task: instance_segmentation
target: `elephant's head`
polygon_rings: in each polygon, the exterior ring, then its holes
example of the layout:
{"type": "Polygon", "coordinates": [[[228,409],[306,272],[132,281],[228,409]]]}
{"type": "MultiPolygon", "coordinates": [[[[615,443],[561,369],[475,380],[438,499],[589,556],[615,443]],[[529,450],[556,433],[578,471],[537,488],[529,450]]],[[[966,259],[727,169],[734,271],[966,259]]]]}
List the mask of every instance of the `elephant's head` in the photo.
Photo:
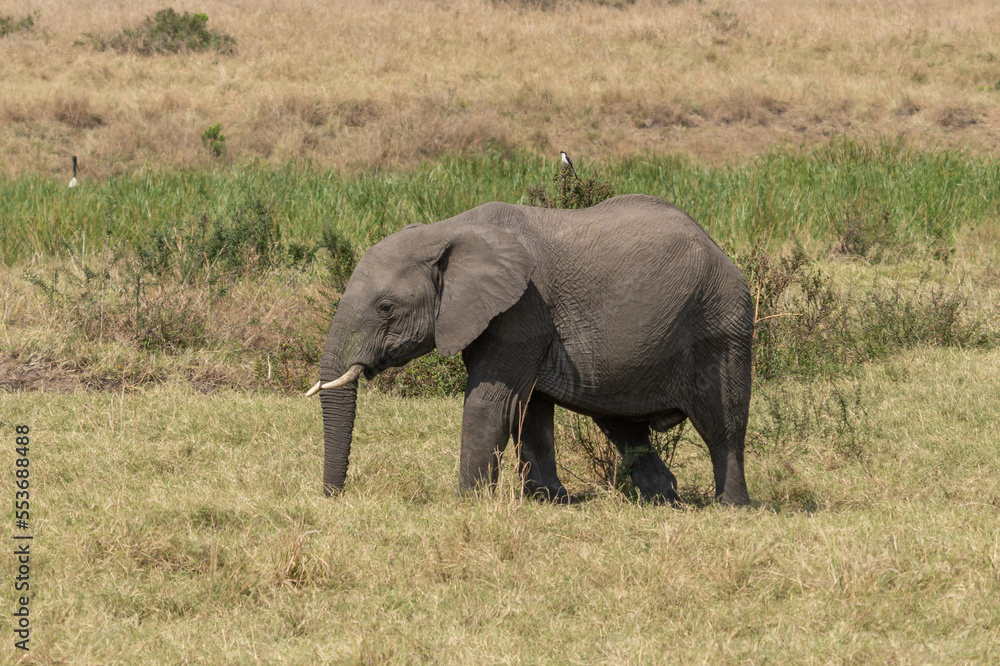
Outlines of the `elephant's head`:
{"type": "Polygon", "coordinates": [[[525,291],[534,268],[533,257],[513,235],[493,225],[475,219],[475,210],[455,218],[430,225],[412,224],[374,245],[360,260],[345,289],[332,324],[321,363],[321,400],[324,424],[324,492],[329,495],[341,490],[345,481],[355,413],[357,377],[363,373],[369,380],[388,367],[401,365],[436,348],[447,357],[463,349],[483,332],[492,318],[514,305],[525,291]]]}

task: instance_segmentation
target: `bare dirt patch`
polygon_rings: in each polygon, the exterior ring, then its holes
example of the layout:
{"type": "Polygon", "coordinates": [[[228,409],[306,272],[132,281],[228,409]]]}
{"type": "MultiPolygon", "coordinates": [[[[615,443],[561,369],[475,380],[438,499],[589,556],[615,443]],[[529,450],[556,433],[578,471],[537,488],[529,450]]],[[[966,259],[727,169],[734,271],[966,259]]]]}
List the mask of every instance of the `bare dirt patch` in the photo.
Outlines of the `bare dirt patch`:
{"type": "Polygon", "coordinates": [[[70,393],[83,387],[81,381],[73,373],[53,365],[44,363],[23,365],[10,356],[0,352],[0,390],[17,391],[49,391],[63,393],[70,393]]]}

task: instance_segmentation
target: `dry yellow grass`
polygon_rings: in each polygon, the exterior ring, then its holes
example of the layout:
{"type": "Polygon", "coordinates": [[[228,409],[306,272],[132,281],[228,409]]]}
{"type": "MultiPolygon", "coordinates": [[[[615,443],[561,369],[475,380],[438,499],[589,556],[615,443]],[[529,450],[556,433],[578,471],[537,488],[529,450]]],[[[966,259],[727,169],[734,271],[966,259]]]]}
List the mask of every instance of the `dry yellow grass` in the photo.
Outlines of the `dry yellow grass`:
{"type": "MultiPolygon", "coordinates": [[[[321,422],[315,401],[227,390],[207,397],[175,383],[124,392],[79,392],[69,395],[0,392],[4,469],[13,470],[12,422],[31,424],[33,649],[21,663],[59,664],[296,663],[468,663],[647,664],[670,660],[688,664],[993,664],[1000,654],[1000,562],[998,432],[1000,357],[997,352],[921,349],[868,368],[853,382],[867,404],[859,451],[814,432],[753,449],[748,458],[748,481],[758,505],[750,510],[673,508],[634,504],[608,493],[570,507],[499,497],[481,500],[455,498],[461,406],[459,399],[404,400],[362,391],[348,490],[335,500],[319,493],[321,422]]],[[[683,481],[708,486],[712,474],[705,449],[684,444],[683,481]]],[[[0,655],[14,662],[10,612],[0,617],[0,655]]],[[[811,386],[792,381],[786,387],[799,409],[811,386]]],[[[5,549],[0,569],[14,571],[13,549],[5,549]]],[[[762,427],[762,405],[756,402],[750,428],[762,427]]],[[[13,608],[9,581],[2,602],[13,608]]]]}
{"type": "Polygon", "coordinates": [[[34,172],[66,173],[71,153],[80,155],[87,176],[98,177],[147,165],[199,165],[209,160],[198,136],[210,124],[223,124],[229,159],[262,158],[279,163],[298,158],[347,169],[406,165],[450,151],[495,145],[554,154],[561,148],[588,159],[650,151],[682,151],[717,162],[757,152],[776,142],[820,142],[836,134],[907,136],[918,144],[956,146],[987,152],[997,147],[1000,7],[989,1],[868,2],[860,0],[747,2],[641,2],[624,9],[575,4],[547,12],[495,6],[483,0],[297,3],[274,1],[175,3],[176,10],[208,13],[210,28],[228,32],[239,42],[236,56],[205,54],[148,58],[95,51],[90,45],[73,45],[87,33],[109,34],[139,23],[165,4],[147,1],[94,5],[36,0],[0,4],[0,14],[42,13],[34,29],[0,38],[0,172],[10,176],[34,172]]]}

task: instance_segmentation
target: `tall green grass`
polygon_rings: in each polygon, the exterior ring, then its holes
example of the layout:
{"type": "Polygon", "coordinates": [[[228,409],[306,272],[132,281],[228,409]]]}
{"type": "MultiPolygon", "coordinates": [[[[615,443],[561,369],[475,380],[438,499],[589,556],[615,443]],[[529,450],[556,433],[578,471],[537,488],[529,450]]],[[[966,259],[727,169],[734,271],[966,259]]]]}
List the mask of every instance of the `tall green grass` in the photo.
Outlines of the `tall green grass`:
{"type": "MultiPolygon", "coordinates": [[[[62,182],[34,176],[0,180],[0,260],[9,265],[37,255],[61,254],[69,247],[96,249],[106,233],[118,240],[139,240],[154,232],[225,217],[227,210],[251,199],[266,201],[286,240],[316,239],[328,224],[362,249],[408,223],[437,221],[491,200],[526,203],[528,188],[551,178],[559,163],[533,155],[489,153],[446,157],[405,172],[375,171],[350,176],[295,163],[278,169],[256,162],[232,169],[151,171],[86,182],[70,191],[62,182]]],[[[1000,160],[972,156],[956,151],[921,151],[890,142],[868,143],[844,139],[810,150],[780,149],[734,166],[710,166],[676,155],[635,158],[601,165],[619,193],[638,192],[664,197],[690,212],[720,241],[736,245],[750,244],[763,237],[777,243],[801,235],[832,241],[848,219],[877,218],[897,239],[948,242],[961,226],[996,221],[1000,208],[1000,160]]],[[[577,155],[583,176],[596,167],[577,155]]]]}

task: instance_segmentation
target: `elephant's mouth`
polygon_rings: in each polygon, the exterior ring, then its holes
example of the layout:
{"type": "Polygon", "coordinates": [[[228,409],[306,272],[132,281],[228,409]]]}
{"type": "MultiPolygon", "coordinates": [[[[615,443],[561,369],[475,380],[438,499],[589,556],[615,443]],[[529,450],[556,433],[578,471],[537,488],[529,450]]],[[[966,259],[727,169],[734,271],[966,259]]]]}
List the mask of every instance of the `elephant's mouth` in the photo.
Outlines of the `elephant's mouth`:
{"type": "Polygon", "coordinates": [[[425,355],[433,349],[433,343],[428,344],[424,341],[410,339],[399,342],[386,355],[369,365],[365,363],[363,373],[366,379],[370,381],[383,371],[391,367],[402,367],[412,360],[425,355]]]}

